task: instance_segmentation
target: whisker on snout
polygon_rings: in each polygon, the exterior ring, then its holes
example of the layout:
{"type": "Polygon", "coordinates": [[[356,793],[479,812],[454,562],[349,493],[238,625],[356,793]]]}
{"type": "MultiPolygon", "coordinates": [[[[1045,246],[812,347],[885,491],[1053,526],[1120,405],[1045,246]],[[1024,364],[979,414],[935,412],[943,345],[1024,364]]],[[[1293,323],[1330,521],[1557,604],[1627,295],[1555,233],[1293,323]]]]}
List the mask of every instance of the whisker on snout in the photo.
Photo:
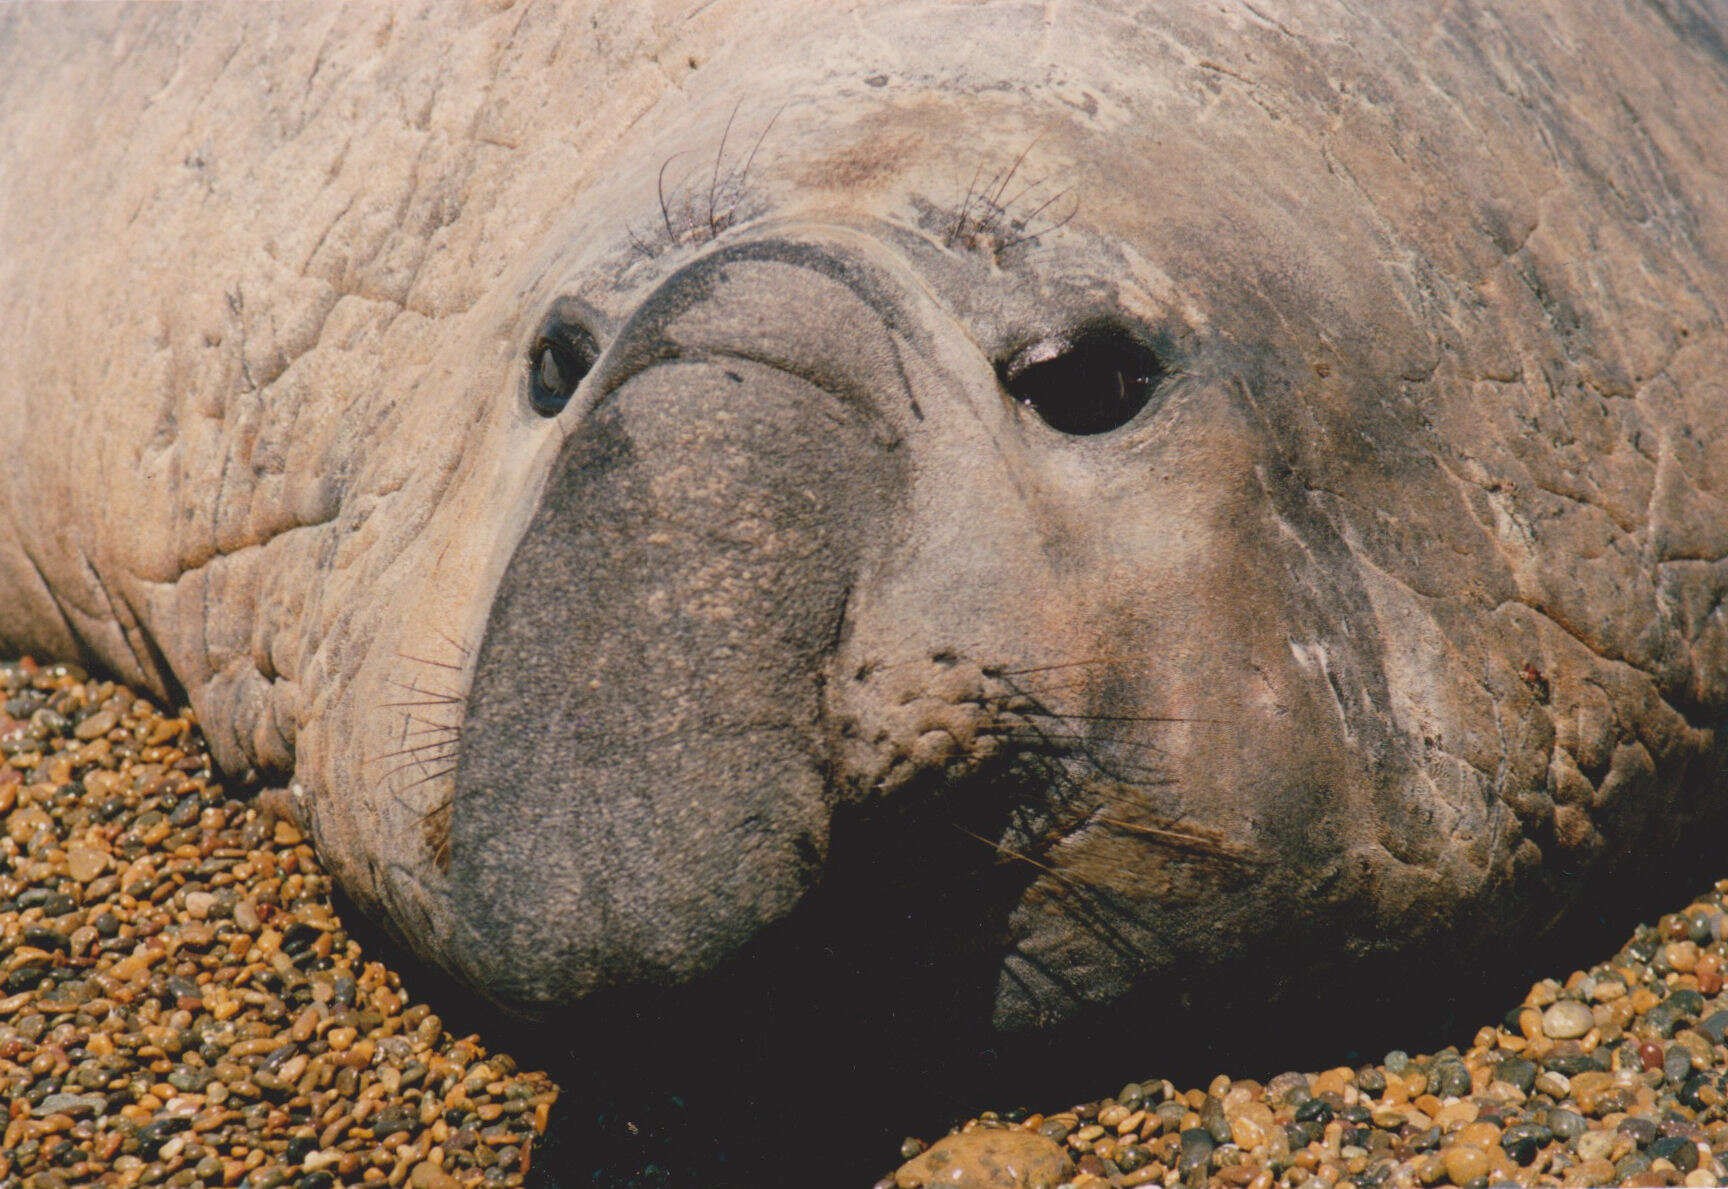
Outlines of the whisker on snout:
{"type": "MultiPolygon", "coordinates": [[[[445,761],[450,757],[432,756],[423,756],[410,759],[393,766],[383,773],[379,778],[381,784],[402,773],[419,769],[424,773],[428,765],[445,761]]],[[[399,794],[401,789],[386,789],[393,795],[399,794]]],[[[418,781],[404,787],[417,787],[418,781]]],[[[453,763],[449,770],[454,771],[453,763]]]]}
{"type": "Polygon", "coordinates": [[[1115,750],[1156,756],[1164,754],[1164,749],[1153,743],[1128,739],[1104,739],[1081,733],[1044,731],[1026,727],[998,734],[993,737],[1014,745],[1021,750],[1042,749],[1091,761],[1097,758],[1090,749],[1103,745],[1115,750]]]}
{"type": "Polygon", "coordinates": [[[460,704],[463,699],[455,693],[428,689],[416,684],[402,682],[391,679],[387,683],[406,692],[423,696],[427,700],[410,703],[385,703],[386,706],[407,705],[460,704]]]}
{"type": "Polygon", "coordinates": [[[438,661],[406,653],[399,652],[396,654],[399,658],[441,669],[461,672],[466,666],[459,663],[438,661]]]}
{"type": "Polygon", "coordinates": [[[1047,710],[1025,711],[1032,716],[1051,717],[1066,721],[1091,722],[1112,722],[1146,724],[1201,724],[1228,725],[1230,720],[1200,717],[1145,715],[1101,714],[1078,712],[1060,712],[1047,710]]]}
{"type": "Polygon", "coordinates": [[[474,646],[459,635],[435,626],[431,634],[451,653],[446,657],[398,649],[393,656],[408,668],[402,676],[386,676],[385,683],[402,695],[381,705],[401,714],[392,749],[362,758],[362,772],[383,771],[371,779],[382,797],[417,819],[430,856],[440,868],[448,862],[451,798],[448,790],[438,786],[456,772],[461,724],[466,702],[464,679],[476,654],[474,646]],[[415,790],[431,786],[430,805],[426,795],[410,796],[415,790]]]}
{"type": "Polygon", "coordinates": [[[999,678],[1008,678],[1071,669],[1109,665],[1144,664],[1145,657],[1134,658],[1106,656],[1013,669],[986,667],[982,670],[986,677],[999,678]]]}
{"type": "Polygon", "coordinates": [[[430,734],[440,734],[454,738],[459,732],[459,728],[453,724],[437,723],[414,716],[408,716],[404,723],[404,729],[398,736],[403,740],[419,737],[430,734]],[[412,723],[414,729],[408,729],[412,723]]]}
{"type": "Polygon", "coordinates": [[[1071,884],[1073,877],[1058,870],[1005,843],[992,839],[954,822],[954,829],[984,844],[1007,859],[1023,862],[1065,884],[1071,884]]]}
{"type": "Polygon", "coordinates": [[[1137,823],[1097,814],[1092,820],[1122,831],[1149,838],[1167,847],[1200,856],[1252,867],[1266,866],[1269,860],[1225,841],[1209,833],[1190,829],[1184,829],[1173,823],[1159,824],[1137,823]]]}
{"type": "Polygon", "coordinates": [[[1109,884],[1076,877],[1071,873],[1058,870],[1007,844],[994,841],[965,827],[956,824],[956,829],[977,840],[1008,860],[1026,863],[1055,881],[1076,927],[1083,929],[1121,956],[1132,959],[1140,957],[1141,947],[1130,937],[1130,931],[1144,928],[1144,923],[1116,902],[1109,884]]]}
{"type": "Polygon", "coordinates": [[[471,646],[453,637],[441,629],[434,629],[441,640],[448,644],[464,657],[471,656],[473,651],[471,646]]]}
{"type": "MultiPolygon", "coordinates": [[[[1073,736],[1032,735],[1019,737],[1003,736],[1023,756],[1043,756],[1053,761],[1068,759],[1078,761],[1094,773],[1107,779],[1142,788],[1173,783],[1173,779],[1162,769],[1139,763],[1109,760],[1094,754],[1086,748],[1095,741],[1073,736]]],[[[1152,751],[1158,750],[1148,745],[1126,744],[1122,746],[1152,751]]]]}
{"type": "Polygon", "coordinates": [[[455,765],[451,764],[443,768],[426,773],[409,782],[405,787],[409,789],[414,788],[426,783],[451,775],[455,772],[455,765]]]}
{"type": "Polygon", "coordinates": [[[447,756],[454,756],[456,752],[456,745],[452,737],[446,736],[429,742],[384,753],[376,757],[379,761],[413,755],[433,757],[441,753],[447,756]]]}

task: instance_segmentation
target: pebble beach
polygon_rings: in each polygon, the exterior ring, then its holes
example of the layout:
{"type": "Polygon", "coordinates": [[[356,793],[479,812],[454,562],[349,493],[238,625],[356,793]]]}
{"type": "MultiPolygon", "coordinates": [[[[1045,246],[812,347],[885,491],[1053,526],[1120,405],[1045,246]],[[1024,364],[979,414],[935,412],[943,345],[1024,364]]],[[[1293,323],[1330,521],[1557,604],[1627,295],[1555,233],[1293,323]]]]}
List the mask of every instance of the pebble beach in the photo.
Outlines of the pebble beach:
{"type": "Polygon", "coordinates": [[[447,1030],[430,1007],[406,994],[397,975],[364,955],[335,915],[329,879],[297,830],[220,783],[187,715],[167,715],[112,683],[88,681],[75,667],[0,664],[0,1057],[0,1099],[9,1106],[0,1153],[0,1186],[39,1189],[136,1186],[328,1189],[337,1185],[406,1185],[418,1189],[521,1185],[556,1091],[550,1080],[447,1030]]]}
{"type": "Polygon", "coordinates": [[[875,1189],[931,1189],[942,1185],[1066,1187],[1072,1189],[1156,1185],[1394,1189],[1435,1186],[1716,1186],[1728,1184],[1728,997],[1722,994],[1728,958],[1728,880],[1681,910],[1641,927],[1611,959],[1559,979],[1543,979],[1502,1019],[1479,1029],[1469,1046],[1414,1056],[1398,1050],[1369,1065],[1277,1074],[1264,1082],[1220,1075],[1205,1086],[1181,1088],[1157,1076],[1127,1084],[1111,1097],[1041,1114],[1017,1110],[983,1114],[933,1145],[909,1137],[899,1155],[905,1162],[875,1189]]]}
{"type": "MultiPolygon", "coordinates": [[[[458,1036],[343,928],[328,879],[296,828],[217,776],[191,721],[66,665],[0,663],[0,1096],[8,1106],[0,1152],[0,1188],[285,1186],[392,1185],[423,1189],[524,1184],[558,1089],[475,1036],[458,1036]]],[[[1106,1186],[1332,1187],[1718,1185],[1728,1182],[1728,880],[1678,911],[1639,927],[1615,954],[1590,968],[1535,984],[1522,1003],[1479,1029],[1469,1045],[1419,1055],[1395,1051],[1370,1064],[1180,1087],[1153,1071],[1104,1098],[1063,1108],[987,1111],[944,1136],[915,1137],[881,1156],[877,1189],[1102,1189],[1106,1186]]]]}

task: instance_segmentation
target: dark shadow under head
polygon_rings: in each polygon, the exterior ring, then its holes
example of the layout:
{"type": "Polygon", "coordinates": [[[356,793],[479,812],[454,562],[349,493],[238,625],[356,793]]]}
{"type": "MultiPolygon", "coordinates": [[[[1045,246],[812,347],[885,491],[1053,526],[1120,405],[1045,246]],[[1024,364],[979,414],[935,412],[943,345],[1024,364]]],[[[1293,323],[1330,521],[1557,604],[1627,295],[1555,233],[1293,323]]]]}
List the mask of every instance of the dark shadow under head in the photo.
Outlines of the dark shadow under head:
{"type": "Polygon", "coordinates": [[[1532,981],[1604,961],[1641,920],[1652,920],[1719,872],[1700,855],[1654,882],[1631,875],[1601,888],[1596,911],[1579,912],[1540,944],[1498,955],[1499,965],[1461,966],[1452,955],[1330,970],[1299,985],[1278,986],[1279,956],[1272,953],[1257,976],[1191,1000],[1149,993],[1095,1018],[1040,1033],[1005,1035],[971,1024],[989,1012],[952,989],[971,986],[987,997],[994,952],[956,947],[994,895],[1008,895],[983,864],[956,880],[952,848],[931,840],[919,855],[916,831],[862,842],[854,870],[837,854],[829,888],[717,976],[667,993],[585,1005],[551,1021],[528,1023],[505,1017],[389,942],[348,904],[343,919],[370,950],[401,970],[414,991],[438,1005],[453,1033],[476,1032],[490,1045],[550,1072],[562,1089],[548,1132],[536,1146],[529,1184],[536,1187],[867,1185],[892,1167],[904,1136],[930,1141],[979,1111],[1053,1111],[1110,1094],[1127,1081],[1165,1076],[1181,1087],[1203,1086],[1217,1073],[1265,1079],[1287,1069],[1312,1070],[1377,1061],[1392,1048],[1418,1053],[1466,1043],[1479,1026],[1498,1022],[1532,981]],[[862,898],[849,877],[882,857],[888,844],[902,872],[938,871],[941,878],[900,880],[862,898]]]}

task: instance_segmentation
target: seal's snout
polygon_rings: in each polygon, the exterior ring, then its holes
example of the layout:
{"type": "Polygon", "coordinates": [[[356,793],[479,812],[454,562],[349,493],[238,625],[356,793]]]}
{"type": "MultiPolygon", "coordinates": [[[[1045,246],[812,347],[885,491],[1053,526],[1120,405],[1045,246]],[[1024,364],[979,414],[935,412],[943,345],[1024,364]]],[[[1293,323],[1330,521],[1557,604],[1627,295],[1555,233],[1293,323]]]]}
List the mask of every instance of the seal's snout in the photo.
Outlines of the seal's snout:
{"type": "Polygon", "coordinates": [[[451,827],[450,873],[468,933],[460,958],[474,982],[504,1002],[528,1007],[573,1000],[603,987],[684,981],[709,969],[801,900],[826,855],[831,804],[819,729],[822,669],[838,638],[854,576],[903,488],[892,405],[897,373],[890,329],[841,260],[795,243],[756,243],[694,263],[656,290],[611,346],[591,382],[601,394],[565,443],[538,508],[500,584],[481,649],[463,728],[451,827]]]}

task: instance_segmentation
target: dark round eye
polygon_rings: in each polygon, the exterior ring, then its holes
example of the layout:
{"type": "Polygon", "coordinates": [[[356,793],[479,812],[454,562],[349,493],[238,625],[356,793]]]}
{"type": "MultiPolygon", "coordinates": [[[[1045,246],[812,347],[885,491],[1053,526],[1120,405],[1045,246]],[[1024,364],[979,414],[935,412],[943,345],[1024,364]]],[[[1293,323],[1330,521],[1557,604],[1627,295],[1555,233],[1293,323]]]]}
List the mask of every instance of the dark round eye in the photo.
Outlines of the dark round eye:
{"type": "Polygon", "coordinates": [[[591,369],[598,355],[598,348],[592,336],[582,327],[574,323],[556,322],[547,327],[535,341],[530,354],[530,403],[537,413],[549,417],[557,414],[566,406],[579,383],[591,369]]]}
{"type": "Polygon", "coordinates": [[[1021,349],[998,368],[1004,391],[1036,413],[1051,428],[1069,435],[1101,434],[1126,424],[1147,404],[1166,371],[1151,349],[1125,329],[1108,325],[1085,328],[1066,336],[1048,338],[1021,349]]]}

